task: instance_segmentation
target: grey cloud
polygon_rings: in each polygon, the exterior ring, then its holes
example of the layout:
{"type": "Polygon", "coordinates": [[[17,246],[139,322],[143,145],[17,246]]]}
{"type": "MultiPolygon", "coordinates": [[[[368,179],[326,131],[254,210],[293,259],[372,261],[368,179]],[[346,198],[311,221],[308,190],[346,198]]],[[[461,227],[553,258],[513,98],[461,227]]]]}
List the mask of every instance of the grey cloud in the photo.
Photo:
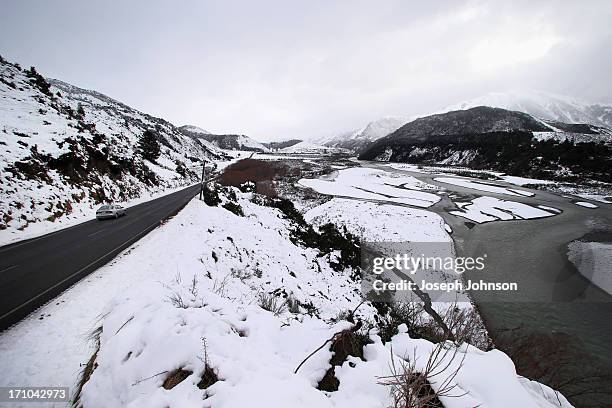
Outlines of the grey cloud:
{"type": "Polygon", "coordinates": [[[146,1],[112,2],[46,1],[7,2],[0,17],[0,52],[6,57],[37,68],[47,75],[105,93],[139,109],[167,118],[176,124],[193,124],[219,132],[239,131],[264,140],[313,136],[353,128],[384,115],[408,116],[426,113],[483,93],[518,88],[532,88],[600,101],[612,101],[612,84],[607,78],[612,69],[612,54],[608,51],[612,32],[612,3],[605,1],[578,2],[568,1],[503,1],[376,2],[196,1],[168,2],[146,1]]]}

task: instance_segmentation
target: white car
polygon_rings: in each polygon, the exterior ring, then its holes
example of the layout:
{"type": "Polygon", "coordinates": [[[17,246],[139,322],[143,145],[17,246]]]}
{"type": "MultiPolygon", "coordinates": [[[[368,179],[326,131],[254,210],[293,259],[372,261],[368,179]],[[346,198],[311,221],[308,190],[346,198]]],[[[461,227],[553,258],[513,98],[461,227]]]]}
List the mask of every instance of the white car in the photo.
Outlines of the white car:
{"type": "Polygon", "coordinates": [[[126,215],[126,210],[124,207],[117,205],[102,205],[96,212],[96,218],[99,220],[111,218],[118,218],[121,216],[126,215]]]}

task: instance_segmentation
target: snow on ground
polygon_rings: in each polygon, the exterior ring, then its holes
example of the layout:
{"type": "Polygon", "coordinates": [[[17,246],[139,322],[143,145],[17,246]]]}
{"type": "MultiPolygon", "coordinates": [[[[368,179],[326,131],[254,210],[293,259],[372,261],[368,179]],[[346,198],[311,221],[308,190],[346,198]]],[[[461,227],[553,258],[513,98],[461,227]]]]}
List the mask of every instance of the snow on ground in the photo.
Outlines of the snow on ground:
{"type": "Polygon", "coordinates": [[[580,198],[584,200],[595,201],[601,203],[608,204],[612,204],[612,186],[608,183],[602,183],[598,185],[591,186],[565,183],[563,184],[553,185],[549,190],[567,197],[568,198],[580,198]]]}
{"type": "MultiPolygon", "coordinates": [[[[96,368],[83,389],[81,400],[85,408],[112,407],[233,407],[246,405],[256,407],[382,407],[391,405],[390,388],[380,382],[390,374],[391,358],[397,367],[411,358],[418,370],[424,366],[436,345],[423,339],[411,339],[404,324],[391,342],[383,344],[374,330],[369,333],[372,343],[364,347],[364,360],[350,357],[334,371],[341,385],[337,392],[325,393],[315,387],[330,366],[331,351],[323,346],[294,373],[299,363],[334,334],[351,326],[347,321],[329,322],[339,312],[352,309],[360,302],[359,285],[345,273],[332,271],[327,257],[293,243],[288,229],[289,223],[278,210],[251,203],[249,194],[239,194],[238,201],[246,214],[242,218],[220,207],[209,207],[195,199],[170,221],[138,242],[110,264],[93,273],[34,314],[0,336],[0,364],[3,368],[2,386],[54,384],[73,386],[79,371],[94,351],[87,345],[86,334],[101,325],[100,348],[96,356],[96,368]],[[300,302],[297,310],[284,309],[278,315],[260,308],[258,299],[262,293],[271,293],[278,288],[300,302]],[[179,368],[188,372],[187,378],[168,391],[161,386],[170,373],[179,368]],[[220,379],[205,390],[197,386],[207,364],[220,379]],[[305,304],[311,304],[320,312],[312,316],[306,314],[305,304]]],[[[447,380],[454,387],[449,397],[440,397],[447,408],[474,406],[501,407],[557,407],[544,387],[520,380],[510,359],[498,350],[484,352],[465,344],[457,348],[448,343],[451,352],[442,352],[437,358],[442,369],[428,379],[436,390],[447,380]]],[[[373,307],[362,305],[356,314],[364,318],[372,317],[373,307]]],[[[422,219],[412,218],[442,231],[444,227],[427,216],[422,219]]],[[[561,407],[571,406],[560,395],[561,407]]]]}
{"type": "Polygon", "coordinates": [[[407,241],[430,242],[450,242],[452,238],[445,232],[444,221],[440,216],[429,211],[393,205],[340,198],[335,198],[308,211],[304,216],[307,221],[317,225],[322,225],[330,222],[339,225],[346,226],[348,231],[366,241],[375,242],[400,242],[407,241]]]}
{"type": "Polygon", "coordinates": [[[504,175],[505,176],[500,176],[503,180],[509,183],[521,186],[529,184],[555,184],[555,182],[550,180],[536,179],[529,178],[516,176],[504,175]]]}
{"type": "MultiPolygon", "coordinates": [[[[446,229],[447,225],[439,215],[429,211],[401,206],[340,198],[335,198],[308,211],[304,216],[306,220],[314,225],[323,225],[330,222],[336,225],[345,226],[349,232],[360,237],[361,241],[375,243],[385,242],[397,243],[386,250],[393,252],[384,255],[393,256],[397,253],[412,253],[414,247],[401,243],[416,242],[450,243],[450,245],[434,245],[430,248],[419,246],[419,249],[436,251],[427,256],[455,257],[452,240],[446,229]]],[[[428,281],[451,280],[461,278],[452,271],[428,271],[420,270],[411,277],[414,281],[419,282],[424,279],[428,281]]],[[[457,303],[461,303],[461,307],[471,307],[470,300],[464,292],[458,291],[455,297],[457,303]]],[[[439,309],[443,310],[451,306],[451,303],[439,303],[439,309]]]]}
{"type": "MultiPolygon", "coordinates": [[[[318,258],[317,251],[296,246],[289,239],[286,221],[277,210],[252,204],[244,199],[242,203],[246,216],[239,217],[220,207],[209,207],[195,199],[162,229],[157,229],[111,263],[86,278],[10,330],[0,335],[0,365],[5,370],[1,386],[54,384],[72,387],[81,368],[80,363],[86,363],[91,353],[85,336],[99,325],[100,316],[132,299],[141,302],[143,297],[151,301],[150,296],[164,303],[173,292],[163,286],[178,277],[184,282],[189,282],[194,276],[200,280],[201,290],[214,290],[245,306],[257,302],[258,292],[283,289],[305,304],[310,302],[316,307],[326,304],[322,316],[327,318],[360,303],[359,291],[346,275],[334,273],[326,259],[318,258]],[[119,286],[123,291],[117,296],[119,286]]],[[[132,303],[129,307],[141,308],[132,303]]]]}
{"type": "Polygon", "coordinates": [[[380,170],[356,167],[335,172],[327,179],[300,179],[298,184],[312,189],[322,194],[380,201],[410,205],[420,207],[428,207],[438,202],[441,198],[434,194],[418,190],[431,189],[437,188],[422,182],[412,176],[393,174],[380,170]]]}
{"type": "Polygon", "coordinates": [[[587,202],[577,201],[579,202],[574,202],[574,204],[587,208],[593,209],[598,208],[598,206],[594,204],[587,202]]]}
{"type": "Polygon", "coordinates": [[[612,273],[610,273],[610,265],[612,265],[612,244],[603,242],[593,242],[573,241],[568,246],[568,259],[576,266],[580,273],[593,283],[608,293],[612,294],[612,273]]]}
{"type": "Polygon", "coordinates": [[[461,209],[451,211],[448,213],[458,216],[466,218],[478,223],[501,220],[524,219],[530,219],[548,217],[557,214],[525,204],[517,202],[498,199],[493,197],[483,196],[474,199],[470,202],[454,202],[461,209]]]}
{"type": "Polygon", "coordinates": [[[507,188],[490,184],[464,179],[458,178],[442,177],[438,177],[433,180],[440,182],[462,187],[488,192],[499,194],[515,196],[534,196],[533,193],[521,190],[507,188]]]}
{"type": "Polygon", "coordinates": [[[332,148],[325,146],[316,144],[309,142],[303,141],[294,145],[284,148],[279,151],[280,153],[297,154],[322,154],[334,152],[338,152],[339,149],[332,148]]]}
{"type": "Polygon", "coordinates": [[[420,165],[411,164],[405,163],[386,163],[384,165],[393,169],[400,170],[410,171],[414,172],[425,173],[420,165]]]}
{"type": "Polygon", "coordinates": [[[538,205],[537,207],[544,210],[552,212],[558,214],[562,212],[562,210],[552,207],[544,205],[538,205]]]}
{"type": "Polygon", "coordinates": [[[606,133],[602,134],[591,134],[575,133],[563,131],[553,131],[551,132],[533,132],[533,137],[539,141],[554,140],[558,142],[563,142],[567,140],[576,143],[602,143],[600,142],[609,143],[610,141],[610,135],[606,133]]]}
{"type": "Polygon", "coordinates": [[[606,204],[612,204],[612,198],[610,195],[606,194],[581,193],[576,193],[575,195],[583,199],[586,199],[606,204]]]}
{"type": "Polygon", "coordinates": [[[310,156],[304,155],[282,155],[266,153],[257,153],[252,157],[259,160],[303,160],[307,158],[314,160],[320,158],[320,155],[314,155],[310,156]]]}

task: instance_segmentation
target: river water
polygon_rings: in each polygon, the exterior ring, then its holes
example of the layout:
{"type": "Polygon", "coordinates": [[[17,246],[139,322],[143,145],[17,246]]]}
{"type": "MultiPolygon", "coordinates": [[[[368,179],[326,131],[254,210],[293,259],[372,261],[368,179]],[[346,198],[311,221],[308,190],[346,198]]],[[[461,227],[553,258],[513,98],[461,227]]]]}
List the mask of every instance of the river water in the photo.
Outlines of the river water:
{"type": "MultiPolygon", "coordinates": [[[[521,197],[495,194],[437,182],[431,174],[393,169],[372,163],[365,166],[415,177],[424,182],[442,187],[448,192],[461,196],[460,201],[484,195],[533,205],[546,205],[563,211],[559,214],[545,219],[498,221],[475,225],[466,219],[448,213],[457,208],[446,194],[441,201],[428,209],[440,215],[453,230],[452,234],[458,256],[487,254],[488,258],[486,270],[492,281],[516,281],[521,289],[521,300],[511,293],[493,295],[489,292],[470,293],[493,336],[500,333],[520,327],[546,334],[566,334],[577,342],[586,354],[600,362],[608,373],[612,373],[612,296],[591,283],[568,259],[568,243],[587,236],[590,241],[612,242],[612,204],[602,204],[596,209],[584,208],[573,203],[578,200],[543,191],[517,188],[535,193],[533,197],[521,197]]],[[[500,186],[518,188],[504,182],[494,182],[500,186]]]]}

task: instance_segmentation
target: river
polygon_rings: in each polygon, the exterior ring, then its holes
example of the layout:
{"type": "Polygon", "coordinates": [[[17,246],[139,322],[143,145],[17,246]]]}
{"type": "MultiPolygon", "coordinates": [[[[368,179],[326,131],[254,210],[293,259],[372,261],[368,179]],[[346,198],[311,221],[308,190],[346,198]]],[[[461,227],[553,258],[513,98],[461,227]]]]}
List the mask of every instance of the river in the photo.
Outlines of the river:
{"type": "Polygon", "coordinates": [[[371,163],[362,165],[398,174],[410,175],[424,182],[441,187],[448,192],[460,196],[460,201],[480,196],[489,196],[533,205],[546,205],[563,211],[559,215],[545,218],[526,220],[497,221],[474,225],[464,218],[449,214],[450,210],[458,209],[447,194],[443,194],[441,201],[427,209],[439,214],[452,229],[452,234],[458,257],[476,254],[488,254],[486,273],[491,274],[491,281],[518,281],[524,300],[517,300],[512,293],[491,296],[490,292],[471,293],[493,338],[502,333],[519,327],[532,331],[550,334],[566,334],[580,345],[585,353],[600,362],[608,373],[612,373],[612,296],[593,284],[579,272],[572,262],[568,261],[568,243],[586,236],[592,241],[612,242],[612,204],[601,204],[595,209],[586,208],[573,204],[577,199],[543,191],[514,186],[501,180],[487,183],[533,192],[534,197],[512,196],[485,192],[435,181],[436,175],[412,171],[394,169],[384,165],[371,163]]]}

